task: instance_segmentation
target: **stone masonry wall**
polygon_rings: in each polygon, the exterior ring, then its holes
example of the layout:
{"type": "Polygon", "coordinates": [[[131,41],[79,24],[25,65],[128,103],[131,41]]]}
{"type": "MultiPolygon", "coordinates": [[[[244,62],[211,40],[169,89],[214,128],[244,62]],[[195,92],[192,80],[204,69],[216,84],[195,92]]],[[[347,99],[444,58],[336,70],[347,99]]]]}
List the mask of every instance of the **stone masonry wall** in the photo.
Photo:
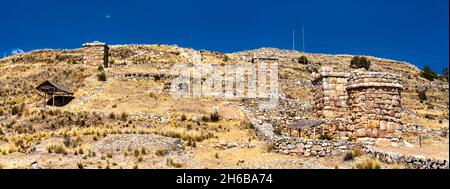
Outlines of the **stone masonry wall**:
{"type": "Polygon", "coordinates": [[[83,44],[84,57],[83,60],[85,64],[94,66],[98,66],[102,65],[106,68],[108,68],[109,48],[105,43],[100,43],[102,42],[95,41],[95,42],[83,44]]]}
{"type": "MultiPolygon", "coordinates": [[[[402,127],[400,119],[401,105],[401,93],[402,89],[401,80],[399,76],[392,74],[377,72],[366,72],[361,70],[357,70],[350,73],[336,72],[332,68],[322,67],[319,72],[312,75],[312,81],[315,90],[314,103],[314,109],[318,118],[328,120],[348,120],[349,124],[345,126],[331,124],[332,128],[336,128],[336,133],[331,133],[331,135],[337,135],[341,138],[351,138],[355,139],[362,138],[384,138],[389,139],[401,137],[401,133],[402,127]]],[[[389,143],[388,140],[382,142],[389,143]]]]}
{"type": "Polygon", "coordinates": [[[361,137],[380,138],[397,138],[401,137],[401,130],[402,130],[400,122],[401,102],[401,93],[402,87],[400,78],[396,75],[376,72],[353,72],[349,78],[347,89],[349,96],[349,106],[351,110],[351,119],[355,128],[353,135],[357,138],[361,137]]]}
{"type": "Polygon", "coordinates": [[[350,74],[341,72],[335,72],[330,68],[322,67],[318,74],[313,74],[313,83],[315,91],[314,102],[314,107],[316,114],[317,118],[349,118],[349,110],[347,106],[347,101],[348,97],[346,89],[348,75],[350,74]]]}
{"type": "Polygon", "coordinates": [[[340,156],[347,152],[351,151],[358,148],[362,150],[366,155],[379,160],[382,162],[389,164],[402,164],[405,168],[422,169],[449,169],[449,161],[446,159],[435,159],[418,156],[405,155],[381,151],[374,148],[370,145],[367,145],[362,143],[344,140],[322,140],[302,139],[294,137],[285,137],[283,138],[273,139],[272,142],[274,152],[289,155],[308,157],[312,156],[319,157],[340,156]]]}

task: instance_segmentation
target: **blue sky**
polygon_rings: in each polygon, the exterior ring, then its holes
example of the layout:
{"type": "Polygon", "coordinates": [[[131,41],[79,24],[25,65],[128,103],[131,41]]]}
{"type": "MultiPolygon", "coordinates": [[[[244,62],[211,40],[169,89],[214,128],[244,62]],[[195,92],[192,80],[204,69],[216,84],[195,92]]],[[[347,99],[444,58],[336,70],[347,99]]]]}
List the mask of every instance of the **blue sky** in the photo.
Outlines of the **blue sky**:
{"type": "Polygon", "coordinates": [[[292,49],[292,30],[296,32],[296,48],[301,51],[301,26],[305,27],[305,48],[307,52],[338,54],[362,54],[407,61],[421,68],[425,65],[430,65],[433,70],[440,72],[449,62],[449,0],[340,0],[312,0],[306,1],[296,0],[223,0],[217,1],[209,0],[194,0],[178,1],[174,0],[146,1],[131,0],[123,1],[97,1],[93,0],[85,1],[15,0],[17,1],[0,1],[0,8],[0,57],[35,49],[50,48],[54,49],[79,48],[83,42],[98,40],[111,44],[151,44],[155,43],[166,44],[177,44],[183,47],[229,52],[266,47],[272,47],[284,49],[292,49]]]}

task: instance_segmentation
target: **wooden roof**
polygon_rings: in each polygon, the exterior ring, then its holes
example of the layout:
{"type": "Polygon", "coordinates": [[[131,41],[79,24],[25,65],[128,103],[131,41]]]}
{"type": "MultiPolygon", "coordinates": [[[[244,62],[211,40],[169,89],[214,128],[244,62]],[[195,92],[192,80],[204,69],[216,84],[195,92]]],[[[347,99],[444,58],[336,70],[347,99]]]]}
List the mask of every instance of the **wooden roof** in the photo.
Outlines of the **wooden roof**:
{"type": "Polygon", "coordinates": [[[300,129],[314,127],[318,126],[324,122],[321,120],[300,120],[290,125],[289,128],[294,129],[300,129]]]}
{"type": "Polygon", "coordinates": [[[50,81],[46,81],[36,87],[36,89],[42,92],[46,93],[50,93],[61,92],[69,94],[74,94],[69,88],[63,85],[50,81]]]}

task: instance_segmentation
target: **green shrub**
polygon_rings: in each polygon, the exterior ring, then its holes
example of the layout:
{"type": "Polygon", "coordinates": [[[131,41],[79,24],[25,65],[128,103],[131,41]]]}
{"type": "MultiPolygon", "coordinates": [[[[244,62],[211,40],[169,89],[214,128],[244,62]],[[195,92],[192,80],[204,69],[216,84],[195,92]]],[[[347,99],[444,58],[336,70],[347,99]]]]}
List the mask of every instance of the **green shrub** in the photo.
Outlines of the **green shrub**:
{"type": "Polygon", "coordinates": [[[324,135],[320,135],[319,138],[321,140],[332,140],[333,138],[327,134],[322,134],[324,135]]]}
{"type": "Polygon", "coordinates": [[[420,75],[422,77],[427,79],[431,81],[435,81],[433,80],[438,78],[438,76],[434,71],[433,72],[429,66],[425,66],[423,70],[420,75]]]}
{"type": "Polygon", "coordinates": [[[354,160],[354,154],[352,152],[349,152],[345,153],[343,160],[346,161],[350,161],[354,160]]]}
{"type": "Polygon", "coordinates": [[[218,113],[219,112],[215,111],[210,115],[210,119],[212,122],[216,122],[219,121],[220,118],[218,113]]]}
{"type": "Polygon", "coordinates": [[[13,115],[17,115],[20,111],[20,107],[17,105],[15,105],[11,110],[11,114],[13,115]]]}
{"type": "Polygon", "coordinates": [[[426,114],[425,117],[427,119],[433,120],[436,118],[431,114],[426,114]]]}
{"type": "Polygon", "coordinates": [[[67,151],[65,147],[61,144],[55,145],[57,144],[54,144],[49,146],[48,145],[47,149],[49,153],[53,153],[51,152],[58,154],[67,154],[67,151]]]}
{"type": "Polygon", "coordinates": [[[351,61],[350,66],[350,67],[355,69],[364,68],[367,70],[370,68],[371,62],[365,57],[358,56],[354,56],[351,61]]]}
{"type": "Polygon", "coordinates": [[[76,163],[78,164],[77,165],[78,169],[83,169],[84,167],[83,163],[80,161],[76,163]]]}
{"type": "Polygon", "coordinates": [[[101,73],[97,74],[97,77],[99,81],[106,81],[107,79],[106,73],[103,71],[101,73]]]}
{"type": "Polygon", "coordinates": [[[419,100],[422,102],[427,100],[428,99],[427,96],[426,91],[420,91],[418,94],[419,100]]]}
{"type": "Polygon", "coordinates": [[[127,121],[128,117],[128,114],[125,112],[124,111],[121,115],[122,122],[123,121],[127,121]]]}
{"type": "Polygon", "coordinates": [[[99,65],[97,69],[98,71],[103,72],[104,70],[104,69],[103,65],[99,65]]]}
{"type": "Polygon", "coordinates": [[[298,59],[298,63],[303,64],[308,64],[309,63],[307,57],[306,56],[302,56],[298,59]]]}
{"type": "Polygon", "coordinates": [[[449,78],[448,67],[447,67],[443,69],[442,72],[442,77],[446,78],[444,79],[448,81],[449,81],[449,78]]]}
{"type": "Polygon", "coordinates": [[[181,117],[181,121],[186,121],[187,119],[186,115],[184,113],[181,117]]]}
{"type": "Polygon", "coordinates": [[[231,59],[226,55],[224,55],[224,60],[223,58],[224,62],[227,62],[231,59]]]}

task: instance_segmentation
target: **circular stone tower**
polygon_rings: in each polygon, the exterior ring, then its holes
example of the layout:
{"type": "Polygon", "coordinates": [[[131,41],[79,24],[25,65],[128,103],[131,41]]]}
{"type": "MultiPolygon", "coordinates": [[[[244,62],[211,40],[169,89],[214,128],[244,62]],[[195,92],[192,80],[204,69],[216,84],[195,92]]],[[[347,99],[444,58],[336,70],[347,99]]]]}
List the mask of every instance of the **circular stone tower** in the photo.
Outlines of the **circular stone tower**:
{"type": "Polygon", "coordinates": [[[348,104],[350,109],[351,119],[355,127],[353,137],[358,138],[366,137],[373,138],[384,138],[391,139],[401,137],[401,129],[402,125],[400,123],[401,101],[401,92],[403,88],[400,77],[394,74],[375,72],[353,72],[349,77],[346,89],[349,96],[348,104]]]}

